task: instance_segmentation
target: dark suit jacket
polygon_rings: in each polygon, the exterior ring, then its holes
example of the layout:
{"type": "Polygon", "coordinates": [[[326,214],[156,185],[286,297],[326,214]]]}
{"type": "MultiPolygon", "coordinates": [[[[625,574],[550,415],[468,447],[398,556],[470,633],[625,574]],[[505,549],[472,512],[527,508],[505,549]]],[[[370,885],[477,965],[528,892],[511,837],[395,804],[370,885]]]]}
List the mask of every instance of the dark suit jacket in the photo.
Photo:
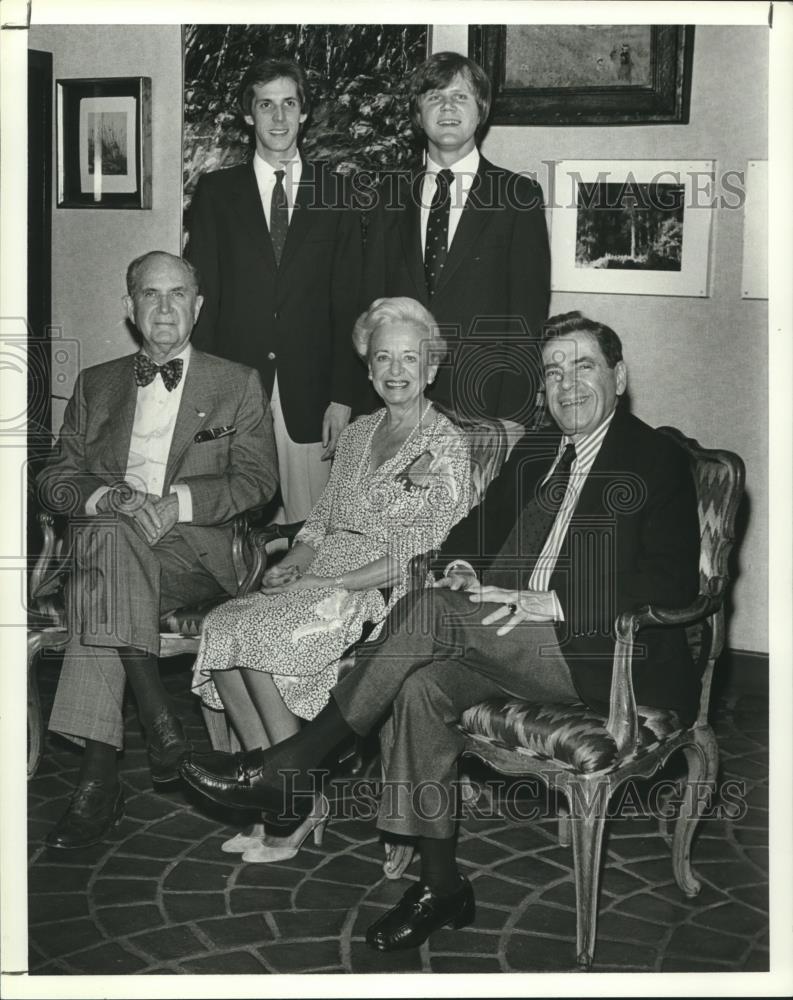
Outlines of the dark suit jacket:
{"type": "Polygon", "coordinates": [[[203,175],[199,180],[190,209],[190,240],[185,255],[199,268],[204,305],[192,340],[197,347],[258,369],[269,396],[277,369],[282,410],[292,440],[302,443],[320,441],[323,415],[330,401],[355,406],[366,385],[365,372],[352,348],[351,331],[359,312],[361,259],[360,216],[349,208],[344,178],[305,161],[280,265],[276,265],[252,162],[203,175]]]}
{"type": "Polygon", "coordinates": [[[425,284],[420,221],[420,193],[423,174],[386,176],[379,190],[376,208],[370,213],[364,268],[364,308],[379,296],[410,296],[428,307],[451,343],[450,362],[442,367],[431,394],[432,398],[465,414],[509,417],[527,426],[533,413],[541,368],[539,351],[530,342],[530,333],[537,337],[547,316],[550,291],[550,256],[541,188],[535,181],[495,166],[482,157],[431,302],[425,284]]]}
{"type": "MultiPolygon", "coordinates": [[[[237,590],[231,555],[232,520],[236,514],[269,501],[277,485],[277,470],[271,420],[264,410],[261,384],[257,373],[248,368],[193,350],[188,368],[168,459],[163,494],[167,494],[174,483],[186,483],[191,491],[193,520],[174,527],[194,550],[196,557],[231,594],[237,590]],[[235,433],[198,443],[194,438],[201,430],[234,426],[235,433]]],[[[132,354],[87,369],[80,373],[66,410],[56,455],[41,475],[40,492],[47,508],[54,512],[79,515],[84,513],[86,502],[98,487],[118,485],[125,477],[137,397],[132,354]]]]}
{"type": "MultiPolygon", "coordinates": [[[[700,537],[695,488],[686,454],[674,443],[619,406],[583,488],[550,583],[560,600],[566,620],[556,626],[560,644],[581,699],[601,711],[608,702],[614,646],[614,623],[618,613],[652,603],[671,607],[687,605],[698,593],[700,537]]],[[[515,522],[547,472],[558,448],[559,433],[536,433],[521,440],[479,506],[453,529],[434,564],[442,568],[452,558],[465,558],[481,572],[482,582],[519,589],[526,587],[538,553],[516,552],[500,553],[515,522]]],[[[686,721],[693,719],[699,695],[699,682],[682,629],[650,629],[640,632],[635,647],[633,677],[637,703],[676,709],[686,721]]]]}

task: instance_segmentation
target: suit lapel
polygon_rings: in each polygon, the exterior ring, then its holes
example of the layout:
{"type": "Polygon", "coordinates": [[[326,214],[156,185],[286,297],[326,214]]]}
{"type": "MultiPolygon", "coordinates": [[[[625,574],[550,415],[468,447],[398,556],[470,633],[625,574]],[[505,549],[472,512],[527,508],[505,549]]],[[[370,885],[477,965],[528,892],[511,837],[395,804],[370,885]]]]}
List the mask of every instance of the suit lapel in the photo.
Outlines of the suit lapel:
{"type": "Polygon", "coordinates": [[[167,463],[164,490],[169,488],[176,469],[184,453],[196,434],[206,423],[208,414],[212,411],[218,388],[208,372],[204,353],[193,350],[191,356],[173,435],[167,463]]]}
{"type": "Polygon", "coordinates": [[[498,188],[498,171],[481,156],[479,166],[474,178],[443,268],[439,277],[435,295],[440,294],[462,262],[471,254],[481,235],[483,229],[492,218],[492,211],[499,204],[496,195],[498,188]]]}
{"type": "Polygon", "coordinates": [[[406,206],[401,215],[399,228],[405,262],[416,289],[418,301],[427,303],[428,295],[424,270],[420,220],[421,202],[421,191],[424,173],[420,172],[406,180],[400,196],[406,198],[406,206]]]}
{"type": "Polygon", "coordinates": [[[120,472],[122,476],[127,469],[137,397],[137,388],[134,376],[134,354],[124,358],[109,372],[102,389],[102,395],[96,405],[97,412],[112,414],[112,419],[109,423],[110,432],[107,438],[107,464],[109,469],[120,472]]]}
{"type": "Polygon", "coordinates": [[[324,204],[323,197],[322,172],[313,164],[303,160],[301,176],[289,225],[280,265],[281,271],[287,266],[310,230],[313,213],[324,204]]]}
{"type": "Polygon", "coordinates": [[[274,270],[277,266],[264,213],[260,194],[251,160],[240,174],[240,182],[233,194],[233,205],[240,223],[248,233],[259,253],[274,270]]]}
{"type": "Polygon", "coordinates": [[[630,462],[631,456],[629,450],[625,446],[625,422],[627,415],[622,404],[619,404],[582,489],[573,517],[604,515],[607,511],[607,491],[620,477],[630,489],[627,477],[626,463],[630,462]]]}

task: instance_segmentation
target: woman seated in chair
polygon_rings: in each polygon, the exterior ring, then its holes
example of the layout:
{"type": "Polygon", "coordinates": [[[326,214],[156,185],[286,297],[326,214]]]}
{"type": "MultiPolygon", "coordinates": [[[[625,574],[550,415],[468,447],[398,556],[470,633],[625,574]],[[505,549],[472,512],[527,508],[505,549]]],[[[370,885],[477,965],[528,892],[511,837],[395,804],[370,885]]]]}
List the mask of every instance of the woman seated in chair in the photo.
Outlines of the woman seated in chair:
{"type": "MultiPolygon", "coordinates": [[[[355,324],[353,342],[385,407],[352,423],[340,436],[329,482],[286,557],[264,574],[261,593],[231,601],[212,611],[205,621],[192,687],[207,706],[224,710],[244,749],[270,746],[296,732],[302,719],[312,719],[327,702],[342,652],[359,639],[366,622],[380,623],[407,589],[410,559],[437,547],[474,501],[468,436],[425,398],[425,389],[434,379],[445,345],[429,311],[410,298],[377,299],[355,324]],[[380,588],[392,588],[387,602],[380,588]]],[[[243,860],[267,862],[291,858],[312,829],[319,844],[329,808],[324,798],[305,822],[287,838],[275,838],[258,825],[222,844],[226,852],[243,852],[243,860]]]]}

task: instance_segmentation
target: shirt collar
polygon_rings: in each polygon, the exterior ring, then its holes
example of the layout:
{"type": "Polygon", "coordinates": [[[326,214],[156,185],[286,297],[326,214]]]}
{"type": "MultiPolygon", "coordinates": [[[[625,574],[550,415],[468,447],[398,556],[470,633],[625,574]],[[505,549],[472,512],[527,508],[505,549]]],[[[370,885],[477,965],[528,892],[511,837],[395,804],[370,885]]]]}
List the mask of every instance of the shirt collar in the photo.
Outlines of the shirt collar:
{"type": "Polygon", "coordinates": [[[437,173],[444,169],[449,169],[455,174],[475,174],[478,169],[480,160],[480,154],[475,145],[472,150],[462,158],[450,166],[445,168],[437,164],[427,153],[426,162],[426,169],[428,173],[437,173]]]}
{"type": "Polygon", "coordinates": [[[458,208],[464,207],[479,166],[480,155],[478,150],[475,146],[472,151],[450,167],[444,168],[439,165],[427,155],[423,192],[422,198],[428,197],[434,189],[437,173],[444,169],[450,169],[454,176],[453,188],[456,193],[451,204],[458,208]]]}
{"type": "Polygon", "coordinates": [[[577,457],[599,446],[606,434],[616,411],[616,403],[611,412],[601,424],[590,433],[583,436],[576,443],[569,435],[563,435],[559,448],[559,455],[563,452],[567,444],[574,443],[577,457]]]}
{"type": "MultiPolygon", "coordinates": [[[[188,341],[184,348],[172,360],[179,358],[183,359],[183,377],[186,374],[192,352],[192,344],[188,341]]],[[[144,347],[141,347],[140,353],[148,357],[153,361],[152,359],[144,347]]]]}
{"type": "Polygon", "coordinates": [[[274,183],[276,169],[283,169],[285,173],[285,180],[289,183],[295,183],[299,178],[302,172],[302,162],[299,152],[291,159],[280,164],[277,168],[273,166],[256,152],[253,159],[254,173],[260,181],[274,183]]]}

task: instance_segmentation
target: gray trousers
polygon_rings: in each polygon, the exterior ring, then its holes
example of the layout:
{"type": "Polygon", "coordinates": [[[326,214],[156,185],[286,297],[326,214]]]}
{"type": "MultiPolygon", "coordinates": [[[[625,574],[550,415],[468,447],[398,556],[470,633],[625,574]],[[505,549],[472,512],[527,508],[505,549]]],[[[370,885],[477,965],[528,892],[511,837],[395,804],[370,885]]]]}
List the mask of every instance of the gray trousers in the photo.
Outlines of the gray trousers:
{"type": "Polygon", "coordinates": [[[392,612],[383,638],[358,648],[355,667],[331,692],[345,720],[356,733],[365,734],[392,709],[393,745],[384,766],[384,786],[376,825],[382,830],[400,835],[445,838],[453,836],[455,823],[457,762],[463,747],[463,737],[455,726],[466,709],[489,697],[509,695],[530,700],[571,702],[579,700],[551,624],[522,624],[500,638],[495,633],[502,623],[484,626],[480,622],[497,606],[473,604],[465,593],[430,589],[406,596],[392,612]]]}
{"type": "Polygon", "coordinates": [[[48,728],[80,744],[88,739],[123,748],[123,701],[126,678],[117,647],[133,647],[156,656],[159,651],[159,621],[161,613],[191,603],[207,600],[226,593],[216,579],[199,563],[178,532],[178,525],[156,545],[150,546],[123,516],[82,526],[73,534],[74,567],[67,593],[70,634],[48,728]]]}

